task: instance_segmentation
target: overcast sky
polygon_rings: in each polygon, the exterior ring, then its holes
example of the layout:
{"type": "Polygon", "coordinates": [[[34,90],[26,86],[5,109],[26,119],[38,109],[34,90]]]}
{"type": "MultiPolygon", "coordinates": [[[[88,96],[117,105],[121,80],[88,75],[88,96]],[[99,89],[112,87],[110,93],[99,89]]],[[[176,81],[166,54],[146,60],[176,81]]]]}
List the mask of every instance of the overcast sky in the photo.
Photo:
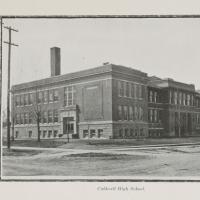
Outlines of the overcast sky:
{"type": "MultiPolygon", "coordinates": [[[[11,26],[19,30],[19,33],[12,32],[12,42],[19,44],[19,47],[12,47],[11,80],[11,85],[30,81],[48,77],[50,76],[50,48],[56,46],[61,48],[61,73],[63,74],[99,66],[104,62],[109,62],[115,64],[119,64],[141,70],[151,75],[155,75],[164,78],[169,77],[181,82],[194,83],[199,90],[200,86],[200,19],[155,19],[4,19],[4,25],[11,26]]],[[[7,74],[7,45],[3,43],[3,72],[4,82],[7,74]]],[[[7,30],[3,30],[3,41],[8,40],[7,30]]],[[[6,87],[5,81],[3,87],[6,87]]],[[[3,93],[5,96],[5,88],[3,93]]]]}

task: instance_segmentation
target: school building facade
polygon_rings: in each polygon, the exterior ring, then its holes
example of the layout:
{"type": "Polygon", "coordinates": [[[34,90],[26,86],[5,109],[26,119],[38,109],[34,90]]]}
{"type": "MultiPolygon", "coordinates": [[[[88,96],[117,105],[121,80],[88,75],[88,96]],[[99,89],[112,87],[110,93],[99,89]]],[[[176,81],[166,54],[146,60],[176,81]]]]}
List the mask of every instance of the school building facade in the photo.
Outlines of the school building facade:
{"type": "Polygon", "coordinates": [[[11,114],[14,121],[14,129],[13,136],[16,138],[36,138],[38,133],[37,130],[36,118],[40,115],[40,131],[41,139],[56,138],[65,138],[68,134],[71,138],[90,139],[132,138],[145,137],[180,137],[200,134],[200,93],[196,91],[194,85],[185,84],[169,79],[162,79],[155,77],[148,77],[147,73],[127,67],[107,63],[102,66],[69,74],[60,75],[60,49],[54,46],[51,50],[51,77],[44,79],[12,86],[12,105],[11,114]]]}

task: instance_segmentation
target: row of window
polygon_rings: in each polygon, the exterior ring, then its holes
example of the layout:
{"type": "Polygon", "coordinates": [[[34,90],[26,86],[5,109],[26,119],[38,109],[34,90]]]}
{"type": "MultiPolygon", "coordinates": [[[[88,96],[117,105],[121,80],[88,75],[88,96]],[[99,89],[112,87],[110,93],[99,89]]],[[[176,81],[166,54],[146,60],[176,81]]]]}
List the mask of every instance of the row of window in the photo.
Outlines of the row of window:
{"type": "Polygon", "coordinates": [[[149,102],[158,103],[159,101],[158,93],[155,91],[149,90],[148,100],[149,102]]]}
{"type": "MultiPolygon", "coordinates": [[[[39,103],[48,103],[55,102],[59,101],[59,93],[57,89],[52,89],[50,90],[40,91],[33,93],[30,93],[18,95],[15,96],[15,106],[19,106],[32,105],[34,101],[34,93],[35,95],[38,104],[39,103]]],[[[73,86],[69,86],[64,88],[64,102],[65,106],[70,106],[75,104],[75,89],[73,86]]]]}
{"type": "Polygon", "coordinates": [[[125,106],[119,105],[118,108],[118,120],[144,120],[144,111],[142,107],[140,106],[125,106]]]}
{"type": "MultiPolygon", "coordinates": [[[[37,116],[33,113],[27,112],[25,113],[17,113],[15,116],[15,124],[32,124],[35,120],[36,122],[37,116]]],[[[53,123],[58,122],[58,110],[47,110],[49,111],[45,111],[41,112],[41,115],[39,116],[41,124],[42,123],[53,123]]]]}
{"type": "Polygon", "coordinates": [[[144,98],[145,88],[145,86],[138,84],[136,84],[124,81],[118,81],[118,96],[120,97],[124,97],[139,98],[139,99],[144,98]]]}
{"type": "MultiPolygon", "coordinates": [[[[40,137],[45,138],[55,138],[59,136],[58,134],[58,130],[50,130],[46,131],[48,130],[42,130],[44,131],[40,131],[40,137]]],[[[28,137],[31,138],[33,137],[33,134],[31,129],[29,132],[28,130],[28,137]]],[[[19,131],[15,131],[15,138],[18,138],[19,136],[19,131]]]]}
{"type": "Polygon", "coordinates": [[[34,101],[34,96],[36,97],[37,103],[49,103],[54,102],[59,100],[58,90],[54,89],[50,90],[40,91],[34,93],[30,93],[18,95],[15,96],[15,106],[21,106],[32,105],[34,101]]]}
{"type": "Polygon", "coordinates": [[[96,131],[95,129],[92,129],[88,130],[83,130],[83,138],[86,138],[84,139],[89,138],[101,138],[103,135],[103,129],[99,129],[96,131]]]}
{"type": "Polygon", "coordinates": [[[34,100],[33,101],[34,96],[33,98],[33,93],[27,93],[29,94],[25,94],[17,95],[15,97],[15,106],[21,106],[28,105],[32,105],[34,100]]]}
{"type": "Polygon", "coordinates": [[[161,123],[161,110],[155,109],[149,109],[148,112],[148,121],[151,123],[161,123]]]}
{"type": "Polygon", "coordinates": [[[46,131],[48,130],[44,130],[40,132],[40,136],[43,138],[54,138],[59,137],[58,132],[58,130],[50,130],[46,131]]]}
{"type": "Polygon", "coordinates": [[[54,89],[50,90],[40,91],[37,93],[36,94],[37,103],[48,103],[55,102],[59,100],[59,94],[57,89],[54,89]]]}
{"type": "Polygon", "coordinates": [[[129,128],[131,129],[127,128],[123,128],[125,129],[120,129],[119,132],[119,138],[128,138],[126,139],[130,138],[145,137],[145,132],[143,128],[129,128]]]}
{"type": "Polygon", "coordinates": [[[149,137],[158,137],[162,136],[162,130],[157,130],[153,129],[155,130],[149,130],[149,137]]]}
{"type": "Polygon", "coordinates": [[[181,92],[173,91],[175,92],[170,91],[169,94],[169,103],[172,104],[178,105],[191,106],[195,106],[200,107],[200,101],[199,99],[195,99],[194,96],[195,95],[188,94],[181,92]]]}

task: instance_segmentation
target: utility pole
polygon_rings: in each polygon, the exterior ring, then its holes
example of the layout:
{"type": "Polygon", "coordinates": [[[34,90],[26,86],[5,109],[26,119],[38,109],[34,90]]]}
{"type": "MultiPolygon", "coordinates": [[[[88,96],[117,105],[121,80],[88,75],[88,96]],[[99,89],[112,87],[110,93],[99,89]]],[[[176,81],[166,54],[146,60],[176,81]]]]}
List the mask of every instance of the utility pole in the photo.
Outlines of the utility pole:
{"type": "Polygon", "coordinates": [[[12,95],[12,103],[13,101],[12,108],[12,141],[14,141],[14,131],[15,117],[15,110],[13,109],[15,109],[14,105],[15,107],[14,103],[15,105],[14,99],[14,95],[11,91],[12,95]]]}
{"type": "Polygon", "coordinates": [[[11,46],[19,46],[16,44],[12,43],[11,36],[12,31],[18,32],[19,31],[15,29],[9,26],[10,27],[4,26],[4,28],[8,30],[9,36],[9,41],[4,41],[4,43],[8,44],[8,74],[7,91],[7,148],[10,149],[10,73],[11,57],[11,46]]]}
{"type": "MultiPolygon", "coordinates": [[[[2,32],[3,22],[1,16],[0,19],[0,45],[1,43],[0,48],[0,83],[2,83],[2,36],[3,36],[2,32]]],[[[2,104],[1,99],[2,92],[2,88],[0,88],[0,105],[2,104]]],[[[1,116],[0,118],[0,125],[1,123],[1,116]]],[[[0,107],[0,114],[1,112],[1,106],[0,107]]],[[[0,132],[1,134],[1,129],[0,132]]]]}

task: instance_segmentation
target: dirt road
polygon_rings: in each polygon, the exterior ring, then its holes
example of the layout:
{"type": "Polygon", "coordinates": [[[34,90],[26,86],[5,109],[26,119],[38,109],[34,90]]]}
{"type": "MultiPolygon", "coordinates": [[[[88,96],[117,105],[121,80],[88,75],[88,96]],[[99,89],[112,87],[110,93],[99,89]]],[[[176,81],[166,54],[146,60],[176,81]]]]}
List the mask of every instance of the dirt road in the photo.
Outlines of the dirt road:
{"type": "MultiPolygon", "coordinates": [[[[65,149],[41,149],[37,152],[38,148],[33,150],[36,152],[30,156],[29,152],[16,156],[9,155],[3,156],[3,176],[120,176],[143,177],[187,177],[185,178],[194,177],[200,177],[200,146],[196,145],[184,146],[175,147],[177,146],[154,148],[143,148],[138,149],[134,148],[121,148],[98,150],[65,149]]],[[[23,152],[26,148],[20,150],[23,152]]]]}

